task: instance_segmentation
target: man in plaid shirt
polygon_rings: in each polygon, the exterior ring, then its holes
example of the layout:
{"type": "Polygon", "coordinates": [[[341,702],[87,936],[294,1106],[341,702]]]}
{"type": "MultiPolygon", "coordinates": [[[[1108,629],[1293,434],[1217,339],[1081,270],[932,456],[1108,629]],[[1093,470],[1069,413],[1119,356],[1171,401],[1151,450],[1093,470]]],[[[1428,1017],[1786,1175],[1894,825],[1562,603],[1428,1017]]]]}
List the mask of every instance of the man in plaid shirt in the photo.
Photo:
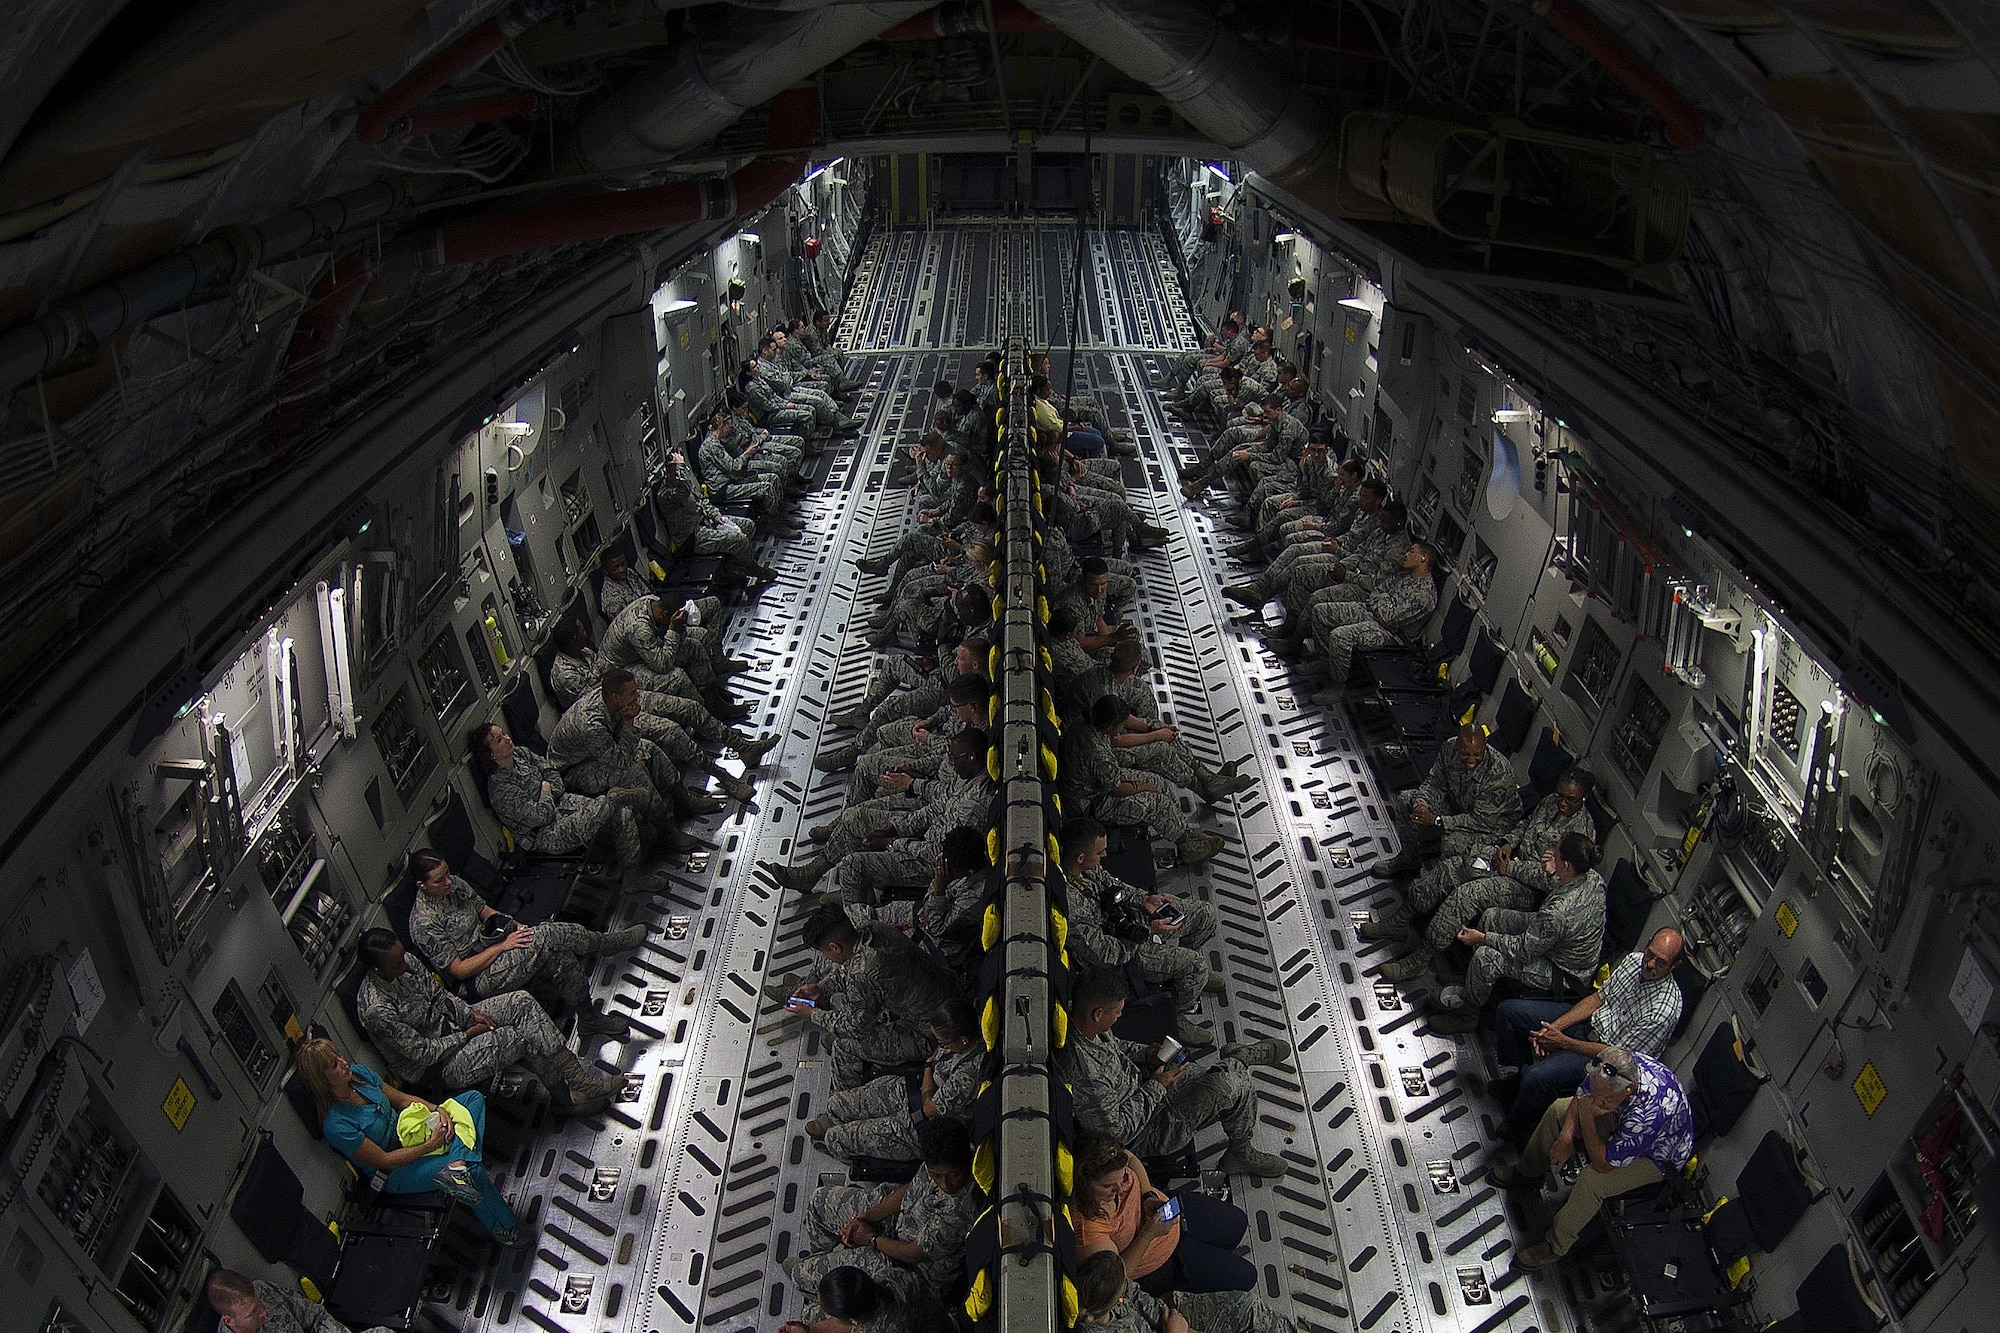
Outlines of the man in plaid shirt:
{"type": "Polygon", "coordinates": [[[1683,994],[1671,975],[1682,959],[1683,939],[1679,930],[1664,926],[1639,950],[1618,961],[1601,987],[1570,1006],[1560,1001],[1511,999],[1498,1006],[1495,1024],[1499,1064],[1516,1066],[1519,1072],[1494,1082],[1491,1089],[1501,1101],[1513,1103],[1497,1132],[1517,1142],[1525,1140],[1549,1105],[1578,1085],[1590,1057],[1610,1045],[1656,1057],[1662,1053],[1680,1017],[1683,994]]]}

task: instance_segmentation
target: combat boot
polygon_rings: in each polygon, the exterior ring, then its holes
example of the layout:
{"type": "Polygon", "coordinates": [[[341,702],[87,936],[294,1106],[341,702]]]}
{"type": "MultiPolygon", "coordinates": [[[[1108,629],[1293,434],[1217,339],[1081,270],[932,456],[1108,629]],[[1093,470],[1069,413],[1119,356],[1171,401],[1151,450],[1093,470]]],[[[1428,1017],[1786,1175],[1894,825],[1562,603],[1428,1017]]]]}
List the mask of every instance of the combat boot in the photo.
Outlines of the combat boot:
{"type": "Polygon", "coordinates": [[[630,1034],[629,1020],[623,1015],[606,1013],[597,1003],[579,1007],[576,1015],[577,1029],[580,1035],[609,1037],[621,1040],[630,1034]]]}
{"type": "Polygon", "coordinates": [[[594,1115],[608,1107],[625,1085],[625,1076],[584,1064],[570,1049],[562,1048],[552,1060],[554,1080],[543,1078],[554,1098],[557,1114],[575,1117],[594,1115]]]}
{"type": "Polygon", "coordinates": [[[1388,917],[1363,923],[1356,928],[1356,933],[1362,938],[1370,940],[1400,940],[1408,937],[1414,914],[1406,903],[1397,907],[1388,917]]]}
{"type": "Polygon", "coordinates": [[[1252,1148],[1232,1148],[1219,1161],[1218,1166],[1223,1172],[1263,1178],[1278,1178],[1284,1176],[1286,1171],[1284,1160],[1277,1155],[1252,1148]]]}
{"type": "Polygon", "coordinates": [[[724,740],[734,749],[747,769],[757,768],[767,754],[782,743],[782,737],[777,734],[768,734],[760,737],[752,738],[741,732],[731,732],[724,740]]]}
{"type": "Polygon", "coordinates": [[[617,930],[603,933],[596,951],[601,955],[623,952],[637,948],[644,943],[650,932],[650,927],[644,923],[636,923],[617,930]]]}
{"type": "Polygon", "coordinates": [[[1176,842],[1176,849],[1182,864],[1190,866],[1203,863],[1213,858],[1225,845],[1224,840],[1218,835],[1193,832],[1176,842]]]}
{"type": "Polygon", "coordinates": [[[805,861],[790,865],[773,862],[763,862],[763,867],[775,881],[784,887],[803,892],[811,889],[831,866],[830,860],[822,855],[816,854],[805,861]]]}

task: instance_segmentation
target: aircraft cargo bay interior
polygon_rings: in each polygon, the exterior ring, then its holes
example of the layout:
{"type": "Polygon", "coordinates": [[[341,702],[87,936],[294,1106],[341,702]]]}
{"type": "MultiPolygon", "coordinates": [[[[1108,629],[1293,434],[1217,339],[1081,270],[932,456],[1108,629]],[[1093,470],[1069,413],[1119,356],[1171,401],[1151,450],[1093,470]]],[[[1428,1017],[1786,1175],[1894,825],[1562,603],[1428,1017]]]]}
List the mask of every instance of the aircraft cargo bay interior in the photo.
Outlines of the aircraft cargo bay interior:
{"type": "Polygon", "coordinates": [[[50,1333],[1068,1333],[1970,1333],[2000,1300],[2000,932],[1994,874],[1997,300],[1989,242],[2000,37],[1976,6],[1617,0],[954,1],[950,3],[398,0],[349,5],[24,6],[0,103],[0,363],[9,393],[0,474],[0,1328],[50,1333]]]}

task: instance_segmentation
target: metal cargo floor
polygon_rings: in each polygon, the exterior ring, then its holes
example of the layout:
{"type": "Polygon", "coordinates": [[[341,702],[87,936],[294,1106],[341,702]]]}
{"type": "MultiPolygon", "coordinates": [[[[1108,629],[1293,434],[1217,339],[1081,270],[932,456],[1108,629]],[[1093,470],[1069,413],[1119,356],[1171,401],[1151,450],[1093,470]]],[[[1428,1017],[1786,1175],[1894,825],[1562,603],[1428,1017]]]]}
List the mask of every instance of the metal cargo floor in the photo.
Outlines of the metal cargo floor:
{"type": "MultiPolygon", "coordinates": [[[[763,996],[764,980],[804,968],[799,901],[753,871],[760,859],[789,860],[798,831],[840,809],[849,777],[811,769],[826,717],[858,701],[873,657],[860,622],[885,579],[858,574],[854,559],[887,549],[906,520],[907,491],[884,488],[897,449],[920,434],[938,377],[970,384],[972,363],[998,340],[1007,293],[1028,289],[1010,324],[1040,345],[1066,343],[1072,227],[988,226],[876,233],[861,260],[842,326],[868,362],[861,437],[830,454],[831,473],[801,504],[807,535],[761,554],[783,577],[732,614],[728,648],[755,663],[737,692],[762,704],[756,724],[785,733],[761,772],[758,807],[711,819],[704,834],[715,847],[676,872],[671,895],[624,911],[687,930],[603,967],[599,985],[633,1016],[635,1039],[602,1051],[634,1075],[634,1097],[600,1120],[526,1127],[528,1146],[493,1170],[520,1213],[543,1224],[538,1246],[438,1284],[431,1313],[453,1326],[630,1333],[765,1328],[800,1311],[778,1262],[797,1248],[810,1189],[845,1176],[802,1132],[828,1088],[817,1038],[763,996]]],[[[1132,503],[1173,533],[1166,549],[1140,556],[1144,588],[1128,615],[1140,627],[1170,719],[1205,760],[1242,756],[1261,781],[1226,810],[1189,810],[1230,845],[1200,872],[1166,871],[1165,887],[1214,900],[1222,926],[1207,948],[1229,987],[1203,1007],[1220,1040],[1288,1032],[1297,1054],[1284,1068],[1254,1070],[1262,1100],[1260,1144],[1290,1162],[1285,1179],[1233,1187],[1265,1294],[1305,1329],[1457,1333],[1561,1333],[1577,1326],[1558,1282],[1514,1278],[1501,1192],[1483,1180],[1481,1149],[1496,1112],[1467,1082],[1481,1062],[1474,1042],[1429,1034],[1417,1006],[1380,994],[1367,970],[1381,958],[1353,935],[1354,917],[1391,898],[1366,869],[1394,847],[1384,803],[1350,724],[1304,704],[1252,634],[1233,626],[1219,592],[1233,536],[1178,501],[1171,457],[1188,443],[1145,379],[1194,336],[1173,268],[1158,238],[1142,232],[1091,233],[1080,383],[1139,438],[1132,503]]],[[[1198,1145],[1211,1163],[1223,1146],[1214,1130],[1198,1145]]]]}

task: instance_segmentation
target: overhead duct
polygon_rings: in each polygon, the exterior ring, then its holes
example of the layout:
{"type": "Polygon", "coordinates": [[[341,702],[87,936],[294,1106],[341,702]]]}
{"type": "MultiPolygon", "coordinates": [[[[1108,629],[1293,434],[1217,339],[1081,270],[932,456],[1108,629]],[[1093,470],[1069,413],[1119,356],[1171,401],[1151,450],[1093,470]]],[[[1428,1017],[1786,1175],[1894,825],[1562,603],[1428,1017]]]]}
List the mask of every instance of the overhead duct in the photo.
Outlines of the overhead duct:
{"type": "Polygon", "coordinates": [[[1478,128],[1434,118],[1358,111],[1345,118],[1341,139],[1346,180],[1356,191],[1391,205],[1399,214],[1472,245],[1502,245],[1577,256],[1621,268],[1669,263],[1680,255],[1689,224],[1691,203],[1687,179],[1643,145],[1621,145],[1534,129],[1511,121],[1478,128]]]}
{"type": "Polygon", "coordinates": [[[78,351],[92,347],[124,328],[136,326],[205,292],[229,288],[265,264],[297,254],[308,247],[388,214],[403,197],[397,185],[380,182],[282,214],[252,226],[222,228],[200,243],[63,301],[41,319],[14,327],[0,337],[0,393],[9,393],[78,351]]]}
{"type": "Polygon", "coordinates": [[[1263,173],[1275,177],[1311,154],[1324,135],[1322,117],[1309,97],[1292,86],[1294,81],[1270,77],[1267,54],[1253,51],[1212,12],[1178,0],[1130,9],[1098,0],[1024,0],[1027,7],[1057,25],[1067,35],[1131,77],[1154,88],[1206,136],[1263,173]]]}
{"type": "Polygon", "coordinates": [[[662,70],[637,75],[581,118],[577,144],[583,158],[597,170],[617,176],[644,176],[684,150],[708,142],[748,111],[893,26],[932,7],[922,3],[836,5],[805,12],[738,22],[680,45],[674,60],[662,70]]]}
{"type": "Polygon", "coordinates": [[[439,229],[429,247],[430,260],[447,266],[557,246],[731,218],[754,211],[771,202],[800,177],[804,159],[792,155],[755,163],[722,180],[678,183],[641,189],[607,192],[572,201],[477,217],[439,229]]]}
{"type": "Polygon", "coordinates": [[[1046,33],[1055,31],[1054,25],[1015,0],[995,0],[990,5],[982,0],[951,0],[915,17],[895,25],[880,34],[880,41],[895,43],[925,41],[991,32],[1007,35],[1046,33]]]}
{"type": "Polygon", "coordinates": [[[1266,53],[1254,51],[1214,15],[1182,0],[1162,0],[1140,12],[1095,0],[1025,0],[1028,6],[1130,76],[1153,86],[1184,118],[1257,172],[1327,216],[1378,222],[1418,221],[1473,244],[1496,244],[1586,257],[1622,267],[1661,263],[1676,257],[1687,229],[1689,200],[1685,176],[1644,147],[1541,132],[1517,125],[1470,128],[1437,120],[1356,113],[1336,132],[1310,98],[1269,75],[1266,53]],[[1481,227],[1469,207],[1488,208],[1504,204],[1507,224],[1496,233],[1481,227]],[[1501,184],[1458,179],[1481,170],[1501,184]],[[1510,143],[1526,161],[1508,162],[1504,152],[1510,143]],[[1558,176],[1554,181],[1533,177],[1535,167],[1558,176]]]}
{"type": "Polygon", "coordinates": [[[1575,0],[1535,0],[1534,11],[1576,46],[1597,60],[1639,99],[1661,116],[1673,146],[1686,151],[1700,141],[1705,128],[1699,114],[1664,77],[1603,21],[1575,0]]]}
{"type": "Polygon", "coordinates": [[[517,0],[500,15],[474,27],[419,64],[391,86],[357,116],[355,137],[363,143],[380,143],[424,100],[460,75],[480,65],[514,37],[564,8],[560,0],[517,0]]]}

